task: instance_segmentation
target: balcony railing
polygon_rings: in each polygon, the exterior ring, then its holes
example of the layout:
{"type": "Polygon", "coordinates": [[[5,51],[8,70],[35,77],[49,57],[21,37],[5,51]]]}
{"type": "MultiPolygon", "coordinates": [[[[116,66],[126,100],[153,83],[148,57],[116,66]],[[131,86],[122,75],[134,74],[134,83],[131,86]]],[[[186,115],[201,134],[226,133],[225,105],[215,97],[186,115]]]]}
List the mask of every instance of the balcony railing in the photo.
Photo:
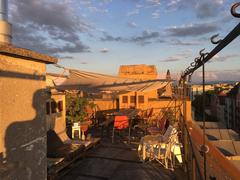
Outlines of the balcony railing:
{"type": "MultiPolygon", "coordinates": [[[[179,86],[181,89],[178,94],[180,98],[183,102],[183,112],[182,110],[183,119],[181,123],[182,131],[183,134],[182,139],[184,146],[184,151],[186,166],[190,170],[191,174],[191,179],[239,179],[240,170],[233,164],[206,138],[205,127],[205,64],[224,48],[232,42],[236,38],[240,35],[240,22],[224,39],[216,41],[217,35],[212,36],[211,41],[213,44],[217,44],[215,48],[211,52],[207,53],[203,53],[204,49],[199,52],[200,57],[195,58],[188,68],[184,71],[179,82],[179,86]],[[203,128],[201,129],[192,119],[187,116],[187,112],[190,111],[186,104],[186,97],[189,93],[188,89],[189,87],[188,82],[190,82],[192,74],[200,67],[202,67],[202,87],[203,91],[202,96],[203,100],[202,101],[202,112],[203,128]]],[[[240,14],[236,12],[236,8],[240,6],[240,2],[233,5],[231,9],[231,12],[234,17],[240,18],[240,14]]]]}

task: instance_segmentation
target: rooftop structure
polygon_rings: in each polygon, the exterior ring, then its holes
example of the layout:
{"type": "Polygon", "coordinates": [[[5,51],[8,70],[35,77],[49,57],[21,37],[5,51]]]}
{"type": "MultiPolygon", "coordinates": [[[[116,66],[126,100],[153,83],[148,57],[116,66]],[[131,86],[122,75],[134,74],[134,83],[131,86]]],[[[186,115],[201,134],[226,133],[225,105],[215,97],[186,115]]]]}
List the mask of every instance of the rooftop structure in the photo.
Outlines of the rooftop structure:
{"type": "Polygon", "coordinates": [[[121,65],[119,69],[119,74],[118,72],[119,77],[127,78],[140,79],[145,80],[156,79],[157,77],[157,70],[155,65],[149,65],[142,64],[138,65],[121,65]]]}

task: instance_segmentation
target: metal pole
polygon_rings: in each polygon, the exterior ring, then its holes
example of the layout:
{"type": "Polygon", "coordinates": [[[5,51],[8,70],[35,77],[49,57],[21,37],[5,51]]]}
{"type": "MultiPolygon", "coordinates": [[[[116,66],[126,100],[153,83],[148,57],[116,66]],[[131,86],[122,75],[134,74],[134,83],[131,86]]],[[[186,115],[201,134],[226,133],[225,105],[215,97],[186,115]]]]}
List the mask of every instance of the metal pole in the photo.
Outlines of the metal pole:
{"type": "Polygon", "coordinates": [[[185,172],[188,171],[188,146],[187,133],[185,128],[186,122],[186,86],[185,82],[186,84],[186,80],[184,77],[183,81],[182,85],[183,85],[182,87],[183,91],[182,91],[183,111],[183,136],[184,148],[185,164],[185,172]]]}
{"type": "Polygon", "coordinates": [[[176,97],[174,97],[175,101],[175,123],[177,120],[177,114],[176,101],[176,97]]]}
{"type": "Polygon", "coordinates": [[[192,180],[196,180],[196,160],[193,154],[192,155],[192,180]]]}
{"type": "Polygon", "coordinates": [[[202,109],[203,113],[202,111],[203,127],[203,149],[204,165],[204,178],[205,180],[207,179],[206,174],[207,174],[206,171],[207,171],[206,166],[206,153],[205,146],[206,148],[205,135],[205,65],[203,60],[202,71],[202,82],[203,94],[202,101],[203,99],[202,105],[202,109]]]}

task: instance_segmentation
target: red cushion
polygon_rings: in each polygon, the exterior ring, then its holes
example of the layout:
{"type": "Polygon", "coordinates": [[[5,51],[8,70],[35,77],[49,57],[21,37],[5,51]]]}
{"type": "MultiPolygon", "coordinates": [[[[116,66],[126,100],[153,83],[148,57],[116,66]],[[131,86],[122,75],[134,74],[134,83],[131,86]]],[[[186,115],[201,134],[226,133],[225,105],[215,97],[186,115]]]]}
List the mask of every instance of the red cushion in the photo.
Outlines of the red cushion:
{"type": "Polygon", "coordinates": [[[128,128],[129,124],[128,117],[126,116],[115,116],[114,125],[115,128],[118,129],[123,129],[128,128]]]}

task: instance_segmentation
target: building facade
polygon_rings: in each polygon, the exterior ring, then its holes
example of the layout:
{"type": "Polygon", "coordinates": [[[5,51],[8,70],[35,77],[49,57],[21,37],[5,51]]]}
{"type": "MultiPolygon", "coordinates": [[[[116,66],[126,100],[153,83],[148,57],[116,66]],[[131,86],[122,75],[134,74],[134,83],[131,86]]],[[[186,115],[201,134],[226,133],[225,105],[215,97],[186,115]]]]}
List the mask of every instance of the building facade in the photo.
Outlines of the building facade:
{"type": "MultiPolygon", "coordinates": [[[[163,90],[154,90],[146,92],[130,92],[119,94],[118,99],[119,103],[119,107],[120,109],[125,108],[131,108],[146,109],[151,108],[150,104],[157,104],[161,103],[160,99],[163,98],[167,99],[168,98],[172,99],[172,85],[170,72],[168,69],[166,76],[166,80],[170,82],[169,83],[163,90]]],[[[155,65],[148,65],[142,64],[140,65],[124,65],[120,66],[119,71],[119,77],[135,79],[146,80],[153,80],[157,79],[158,75],[157,70],[155,65]]]]}
{"type": "Polygon", "coordinates": [[[240,133],[240,83],[237,83],[229,92],[227,95],[226,102],[225,111],[227,115],[226,118],[227,126],[233,129],[239,133],[240,133]]]}

